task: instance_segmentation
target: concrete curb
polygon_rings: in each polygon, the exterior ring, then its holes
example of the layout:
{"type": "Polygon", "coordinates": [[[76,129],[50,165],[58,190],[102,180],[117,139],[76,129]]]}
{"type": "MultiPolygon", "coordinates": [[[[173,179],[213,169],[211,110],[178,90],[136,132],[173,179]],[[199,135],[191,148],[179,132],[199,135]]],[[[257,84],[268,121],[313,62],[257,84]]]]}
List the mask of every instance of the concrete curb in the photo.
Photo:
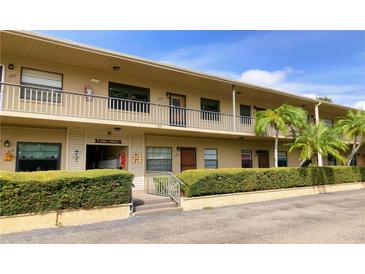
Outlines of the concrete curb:
{"type": "Polygon", "coordinates": [[[299,187],[287,189],[281,189],[260,191],[215,195],[197,197],[181,198],[181,206],[184,211],[200,209],[211,207],[220,207],[234,205],[245,204],[257,202],[268,201],[287,198],[311,195],[317,194],[351,190],[365,189],[365,182],[358,183],[350,183],[331,185],[327,185],[304,187],[299,187]]]}
{"type": "Polygon", "coordinates": [[[34,213],[14,215],[12,216],[0,216],[0,235],[10,233],[19,232],[37,229],[67,226],[87,224],[123,219],[130,217],[130,208],[131,204],[121,204],[112,206],[92,208],[93,209],[81,209],[56,211],[39,214],[34,213]]]}

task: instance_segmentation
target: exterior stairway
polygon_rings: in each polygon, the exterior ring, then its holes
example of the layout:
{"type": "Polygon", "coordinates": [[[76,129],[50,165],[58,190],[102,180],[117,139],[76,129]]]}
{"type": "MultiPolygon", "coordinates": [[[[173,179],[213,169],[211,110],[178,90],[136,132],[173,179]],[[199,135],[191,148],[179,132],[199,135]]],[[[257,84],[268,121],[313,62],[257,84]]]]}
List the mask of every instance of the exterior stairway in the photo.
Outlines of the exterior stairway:
{"type": "Polygon", "coordinates": [[[159,196],[148,194],[143,191],[133,191],[133,203],[134,209],[133,216],[140,216],[156,214],[161,214],[165,213],[176,212],[180,210],[175,202],[171,198],[159,196]]]}

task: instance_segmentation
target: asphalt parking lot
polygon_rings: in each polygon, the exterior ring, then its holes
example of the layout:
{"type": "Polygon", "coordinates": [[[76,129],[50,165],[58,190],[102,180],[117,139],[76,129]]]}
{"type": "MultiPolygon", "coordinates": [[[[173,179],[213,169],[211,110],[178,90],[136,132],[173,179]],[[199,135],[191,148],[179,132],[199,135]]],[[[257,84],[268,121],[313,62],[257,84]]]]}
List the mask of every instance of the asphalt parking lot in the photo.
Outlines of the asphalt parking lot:
{"type": "Polygon", "coordinates": [[[365,190],[324,194],[266,202],[220,208],[199,210],[187,212],[178,212],[160,215],[142,216],[133,217],[125,220],[78,226],[37,230],[27,232],[10,234],[0,236],[0,243],[139,243],[260,243],[365,243],[365,190]]]}

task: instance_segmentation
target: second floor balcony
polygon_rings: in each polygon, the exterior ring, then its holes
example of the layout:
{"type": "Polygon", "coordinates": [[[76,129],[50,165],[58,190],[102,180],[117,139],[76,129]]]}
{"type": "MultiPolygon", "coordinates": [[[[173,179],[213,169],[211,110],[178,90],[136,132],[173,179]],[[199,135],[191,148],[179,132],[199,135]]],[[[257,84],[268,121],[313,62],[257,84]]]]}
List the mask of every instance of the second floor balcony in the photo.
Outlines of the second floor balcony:
{"type": "MultiPolygon", "coordinates": [[[[57,116],[64,120],[71,118],[91,119],[95,122],[102,121],[113,121],[116,125],[145,124],[145,126],[197,130],[206,130],[231,134],[254,135],[255,122],[255,118],[243,116],[234,116],[231,114],[193,109],[124,99],[112,97],[89,95],[81,93],[56,90],[52,90],[31,86],[9,84],[1,83],[1,103],[0,107],[2,112],[29,113],[36,115],[46,115],[52,117],[57,116]]],[[[267,135],[272,136],[274,131],[269,130],[267,135]]]]}

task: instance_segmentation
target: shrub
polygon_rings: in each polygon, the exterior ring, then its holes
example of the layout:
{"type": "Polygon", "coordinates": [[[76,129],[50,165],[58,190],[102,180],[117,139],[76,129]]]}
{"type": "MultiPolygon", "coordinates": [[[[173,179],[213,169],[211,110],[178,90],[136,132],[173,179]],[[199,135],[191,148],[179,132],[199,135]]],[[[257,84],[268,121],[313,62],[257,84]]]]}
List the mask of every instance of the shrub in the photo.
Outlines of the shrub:
{"type": "Polygon", "coordinates": [[[355,167],[322,167],[292,168],[287,168],[247,169],[227,169],[193,170],[185,171],[178,175],[179,179],[185,183],[182,187],[184,195],[188,197],[209,195],[230,193],[254,191],[275,189],[310,186],[326,184],[333,184],[365,181],[365,168],[355,167]]]}
{"type": "Polygon", "coordinates": [[[0,216],[5,215],[12,215],[25,213],[42,212],[67,209],[90,208],[98,206],[104,206],[128,203],[130,202],[133,174],[123,171],[111,170],[66,171],[51,171],[29,172],[1,172],[0,177],[0,216]]]}

